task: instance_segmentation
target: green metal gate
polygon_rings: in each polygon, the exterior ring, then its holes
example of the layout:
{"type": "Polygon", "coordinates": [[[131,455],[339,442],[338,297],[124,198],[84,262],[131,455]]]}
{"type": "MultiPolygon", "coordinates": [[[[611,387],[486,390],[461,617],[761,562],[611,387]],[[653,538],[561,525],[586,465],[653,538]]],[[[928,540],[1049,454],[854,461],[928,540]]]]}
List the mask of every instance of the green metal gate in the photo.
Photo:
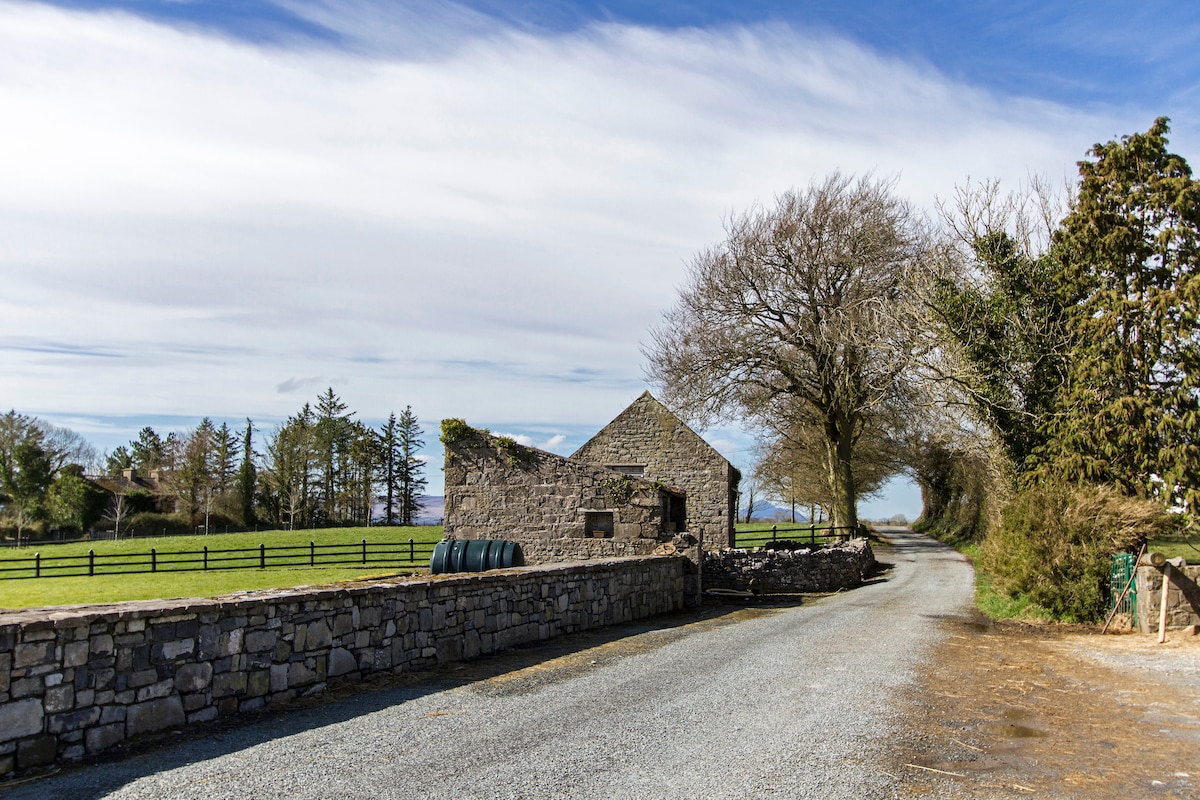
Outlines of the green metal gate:
{"type": "Polygon", "coordinates": [[[1125,614],[1129,616],[1132,626],[1136,629],[1138,625],[1137,612],[1137,591],[1136,580],[1132,580],[1136,570],[1136,557],[1130,553],[1118,553],[1113,555],[1111,564],[1109,590],[1109,613],[1125,614]],[[1128,585],[1130,591],[1122,595],[1128,585]]]}

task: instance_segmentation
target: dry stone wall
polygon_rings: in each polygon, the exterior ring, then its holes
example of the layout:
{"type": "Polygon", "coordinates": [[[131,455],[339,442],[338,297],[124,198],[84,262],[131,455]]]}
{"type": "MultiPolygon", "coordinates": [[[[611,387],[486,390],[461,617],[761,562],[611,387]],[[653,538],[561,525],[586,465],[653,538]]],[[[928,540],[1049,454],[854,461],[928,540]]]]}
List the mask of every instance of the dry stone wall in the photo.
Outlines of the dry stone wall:
{"type": "Polygon", "coordinates": [[[331,683],[356,681],[371,673],[413,670],[485,654],[518,644],[682,609],[686,560],[679,557],[651,557],[383,582],[360,587],[249,593],[224,599],[72,607],[0,614],[0,775],[102,752],[130,737],[277,705],[325,690],[331,683]]]}
{"type": "MultiPolygon", "coordinates": [[[[1200,624],[1200,565],[1171,568],[1171,581],[1168,587],[1167,612],[1167,628],[1180,628],[1200,624]]],[[[1161,569],[1147,565],[1140,565],[1137,570],[1138,627],[1143,633],[1157,632],[1161,611],[1161,593],[1164,575],[1161,569]]]]}
{"type": "Polygon", "coordinates": [[[718,553],[706,552],[704,557],[703,576],[705,589],[751,590],[768,593],[812,592],[830,592],[859,586],[876,564],[868,539],[854,539],[847,542],[814,549],[780,550],[755,550],[733,549],[718,553]]]}

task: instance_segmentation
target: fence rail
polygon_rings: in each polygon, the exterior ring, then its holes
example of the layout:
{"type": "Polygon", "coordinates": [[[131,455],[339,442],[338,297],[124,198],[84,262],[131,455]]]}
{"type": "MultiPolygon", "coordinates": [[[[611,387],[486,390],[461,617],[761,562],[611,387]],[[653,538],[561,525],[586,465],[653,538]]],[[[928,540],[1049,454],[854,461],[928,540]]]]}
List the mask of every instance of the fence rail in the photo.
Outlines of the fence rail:
{"type": "Polygon", "coordinates": [[[84,555],[66,556],[42,556],[40,552],[26,558],[0,560],[0,580],[113,575],[168,572],[232,570],[350,565],[414,566],[431,558],[435,543],[417,543],[411,538],[406,542],[370,543],[364,538],[361,543],[317,545],[313,540],[306,545],[268,547],[264,544],[249,548],[211,549],[206,546],[198,551],[159,551],[156,547],[142,553],[97,554],[93,549],[84,555]]]}
{"type": "Polygon", "coordinates": [[[815,547],[818,539],[824,540],[850,538],[858,530],[850,526],[837,526],[819,525],[814,523],[807,526],[800,526],[792,528],[783,528],[773,525],[769,531],[734,532],[731,547],[762,546],[767,544],[788,543],[802,543],[806,542],[815,547]]]}

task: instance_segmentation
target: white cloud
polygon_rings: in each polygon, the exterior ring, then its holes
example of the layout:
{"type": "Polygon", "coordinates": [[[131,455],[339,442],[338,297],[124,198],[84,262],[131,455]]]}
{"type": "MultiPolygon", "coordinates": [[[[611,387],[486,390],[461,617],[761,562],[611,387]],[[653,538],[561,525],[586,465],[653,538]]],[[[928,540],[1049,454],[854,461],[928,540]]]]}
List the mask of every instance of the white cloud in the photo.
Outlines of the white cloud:
{"type": "Polygon", "coordinates": [[[78,13],[0,2],[0,272],[0,374],[5,374],[6,404],[33,413],[279,417],[294,412],[303,398],[330,383],[361,417],[381,417],[410,403],[421,417],[603,424],[641,391],[640,341],[672,298],[690,254],[720,236],[722,216],[836,168],[901,175],[899,188],[925,207],[970,176],[1022,179],[1029,171],[1065,175],[1089,143],[1146,123],[1036,102],[997,98],[901,60],[882,58],[851,43],[782,28],[664,31],[600,25],[570,35],[504,30],[449,5],[432,22],[424,12],[380,20],[377,5],[328,3],[321,13],[362,45],[354,51],[250,44],[156,25],[122,14],[78,13]]]}

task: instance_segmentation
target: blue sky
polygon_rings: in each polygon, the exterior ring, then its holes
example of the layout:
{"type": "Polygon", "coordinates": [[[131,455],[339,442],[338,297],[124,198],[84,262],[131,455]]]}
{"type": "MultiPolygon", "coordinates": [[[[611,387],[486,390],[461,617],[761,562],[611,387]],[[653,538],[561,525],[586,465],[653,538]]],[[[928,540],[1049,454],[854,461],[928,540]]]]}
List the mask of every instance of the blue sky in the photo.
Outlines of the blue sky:
{"type": "MultiPolygon", "coordinates": [[[[434,442],[438,419],[454,415],[562,453],[571,451],[644,390],[640,345],[673,298],[691,254],[720,238],[723,217],[835,169],[897,176],[898,190],[929,211],[969,179],[999,178],[1013,188],[1031,174],[1067,181],[1090,144],[1147,128],[1157,115],[1172,117],[1174,150],[1194,157],[1199,140],[1200,11],[1184,3],[785,3],[374,2],[370,0],[211,2],[0,2],[0,405],[71,426],[105,449],[130,439],[142,424],[185,429],[205,415],[239,424],[248,415],[266,430],[329,385],[368,423],[411,404],[434,442]]],[[[742,468],[750,464],[753,443],[743,431],[721,430],[706,434],[742,468]]],[[[912,490],[897,489],[866,514],[920,510],[912,490]]]]}

